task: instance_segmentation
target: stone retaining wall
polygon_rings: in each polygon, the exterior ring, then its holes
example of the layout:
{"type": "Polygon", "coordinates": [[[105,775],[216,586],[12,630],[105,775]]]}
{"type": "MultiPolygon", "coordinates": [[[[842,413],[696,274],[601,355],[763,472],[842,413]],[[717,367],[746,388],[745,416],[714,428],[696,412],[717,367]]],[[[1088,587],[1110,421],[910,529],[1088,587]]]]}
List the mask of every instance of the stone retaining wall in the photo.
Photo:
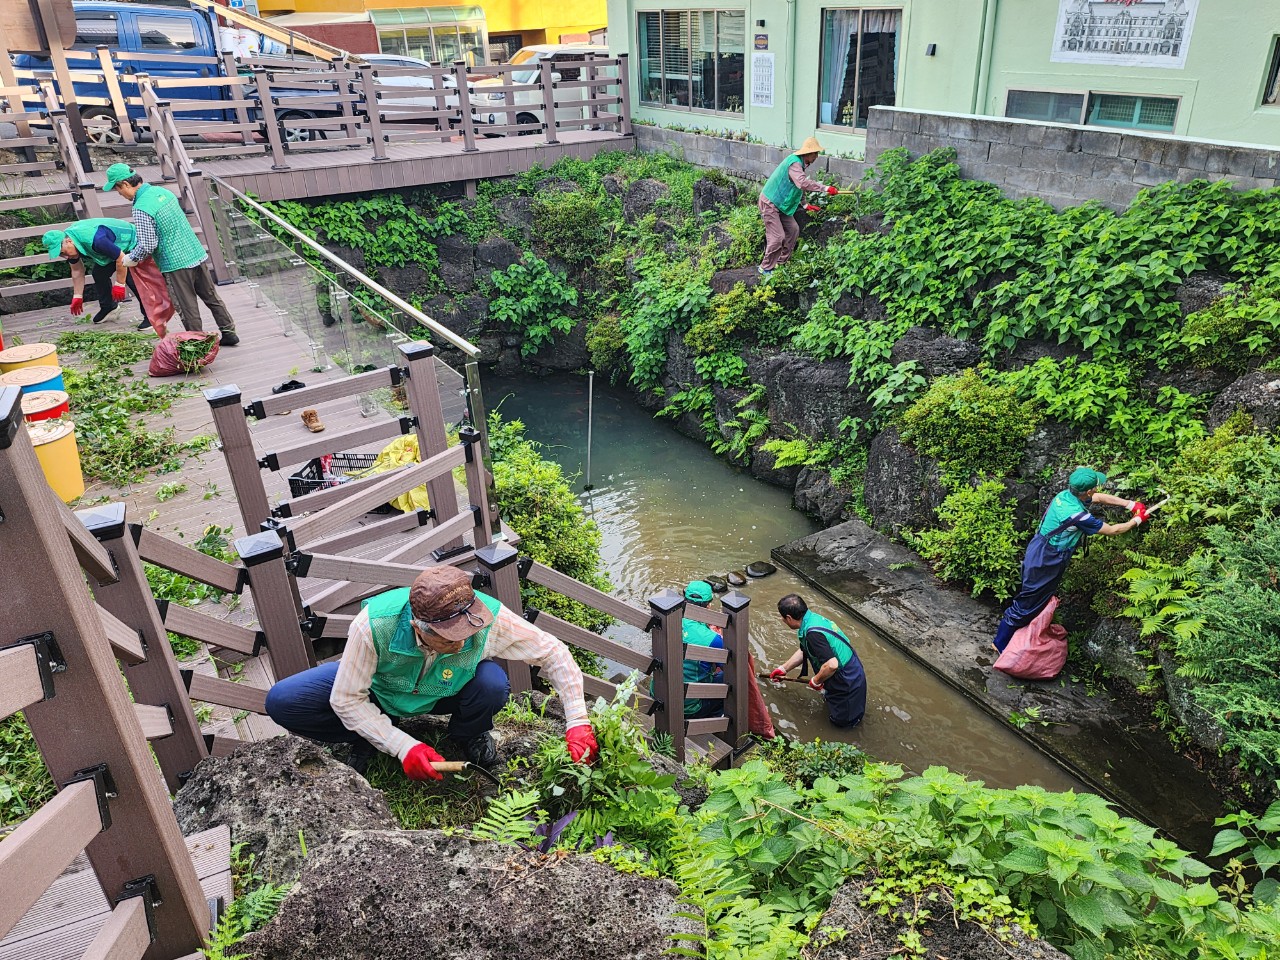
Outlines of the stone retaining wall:
{"type": "Polygon", "coordinates": [[[1169,181],[1185,182],[1196,179],[1230,180],[1240,189],[1273,187],[1280,183],[1280,149],[1085,126],[886,108],[872,110],[867,142],[867,159],[873,161],[885,150],[903,145],[915,157],[944,146],[954,147],[963,176],[995,183],[1012,197],[1039,196],[1058,207],[1094,200],[1116,209],[1128,205],[1141,188],[1169,181]]]}
{"type": "MultiPolygon", "coordinates": [[[[1011,197],[1039,196],[1058,208],[1093,200],[1117,210],[1129,205],[1140,189],[1172,180],[1184,182],[1196,179],[1230,180],[1239,190],[1280,186],[1280,149],[1075,125],[880,107],[872,109],[866,144],[866,162],[823,156],[814,168],[831,172],[846,183],[856,182],[885,150],[905,146],[915,158],[941,147],[954,147],[963,176],[995,183],[1011,197]]],[[[764,180],[785,155],[783,148],[638,124],[633,130],[640,150],[671,152],[697,165],[756,180],[764,180]]]]}
{"type": "MultiPolygon", "coordinates": [[[[699,166],[718,169],[727,174],[764,181],[788,153],[782,147],[734,140],[710,135],[689,133],[655,126],[635,125],[633,130],[639,149],[646,152],[669,152],[699,166]]],[[[828,171],[845,183],[851,184],[859,181],[868,167],[866,163],[841,157],[821,156],[810,169],[811,174],[815,171],[828,171]]]]}

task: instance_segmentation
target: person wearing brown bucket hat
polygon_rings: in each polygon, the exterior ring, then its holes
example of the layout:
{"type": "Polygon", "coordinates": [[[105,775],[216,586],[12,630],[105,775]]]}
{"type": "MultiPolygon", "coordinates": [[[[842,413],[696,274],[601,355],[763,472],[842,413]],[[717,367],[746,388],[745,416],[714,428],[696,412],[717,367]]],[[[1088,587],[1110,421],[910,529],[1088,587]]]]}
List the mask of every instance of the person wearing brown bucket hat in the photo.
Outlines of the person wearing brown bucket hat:
{"type": "Polygon", "coordinates": [[[805,169],[815,161],[823,149],[815,137],[808,137],[800,148],[783,159],[768,179],[761,193],[758,205],[764,225],[766,242],[765,254],[759,268],[761,276],[768,278],[777,266],[788,261],[795,250],[800,230],[794,216],[804,191],[819,192],[834,195],[840,191],[835,187],[820,183],[806,176],[805,169]]]}
{"type": "Polygon", "coordinates": [[[374,749],[396,756],[410,779],[441,779],[431,765],[444,759],[434,749],[396,727],[393,719],[433,714],[450,716],[448,734],[470,762],[490,770],[498,759],[492,737],[493,717],[509,699],[509,682],[497,659],[520,660],[536,666],[560,696],[566,716],[566,740],[572,760],[589,764],[599,752],[585,706],[582,673],[562,641],[534,626],[493,598],[472,588],[470,573],[445,564],[423,569],[410,588],[396,588],[366,600],[349,628],[347,644],[339,663],[324,664],[279,681],[268,691],[266,709],[273,720],[290,732],[322,742],[354,744],[352,765],[362,774],[374,749]]]}

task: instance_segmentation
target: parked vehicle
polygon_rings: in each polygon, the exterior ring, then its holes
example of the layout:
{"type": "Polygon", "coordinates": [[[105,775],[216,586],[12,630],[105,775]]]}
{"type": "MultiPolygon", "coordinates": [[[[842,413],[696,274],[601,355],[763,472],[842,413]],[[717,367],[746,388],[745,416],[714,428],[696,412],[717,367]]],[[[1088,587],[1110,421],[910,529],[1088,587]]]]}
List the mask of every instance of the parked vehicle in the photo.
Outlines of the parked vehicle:
{"type": "MultiPolygon", "coordinates": [[[[435,69],[430,62],[411,56],[396,54],[360,54],[359,59],[370,64],[375,70],[374,82],[380,86],[420,88],[424,91],[435,91],[435,82],[431,72],[435,69]],[[388,76],[380,76],[379,71],[385,69],[403,69],[421,70],[422,74],[395,74],[388,76]]],[[[438,104],[436,95],[424,95],[420,97],[397,97],[386,100],[385,105],[389,107],[396,105],[425,109],[436,109],[438,104]]],[[[442,79],[441,89],[456,91],[444,96],[439,103],[440,108],[457,108],[460,102],[456,93],[457,83],[452,77],[447,76],[442,79]]]]}
{"type": "MultiPolygon", "coordinates": [[[[176,101],[209,101],[209,110],[183,107],[181,119],[234,120],[234,114],[218,106],[231,98],[227,86],[207,83],[209,79],[226,75],[220,56],[220,31],[211,14],[201,10],[109,0],[83,0],[73,3],[78,35],[67,56],[71,70],[100,71],[95,49],[103,44],[114,54],[155,55],[157,60],[133,59],[118,61],[124,97],[137,98],[138,86],[129,80],[130,74],[190,78],[192,83],[164,88],[167,96],[176,101]],[[190,57],[190,62],[176,61],[175,57],[190,57]]],[[[98,143],[120,142],[121,136],[115,115],[108,107],[93,105],[81,111],[91,140],[98,143]]],[[[334,111],[293,109],[278,112],[277,118],[284,124],[286,139],[297,141],[310,139],[310,128],[289,126],[289,122],[329,115],[334,111]]],[[[103,80],[76,80],[74,85],[77,99],[109,99],[110,93],[103,80]]],[[[49,59],[24,54],[13,58],[15,67],[37,71],[52,70],[49,59]]],[[[145,114],[140,106],[130,104],[127,116],[136,120],[145,114]]],[[[302,95],[313,91],[273,89],[273,94],[302,95]]],[[[252,86],[246,88],[246,96],[254,95],[252,86]]]]}
{"type": "MultiPolygon", "coordinates": [[[[544,44],[522,47],[508,62],[513,65],[526,65],[526,69],[475,82],[472,100],[476,123],[491,125],[503,125],[513,123],[539,123],[542,114],[543,102],[541,93],[535,90],[513,94],[514,104],[530,108],[513,115],[493,110],[495,105],[506,105],[504,93],[487,93],[485,88],[515,83],[523,84],[536,82],[544,60],[552,63],[552,81],[581,79],[581,68],[574,66],[560,67],[561,64],[579,64],[587,58],[608,56],[607,46],[584,44],[544,44]]],[[[557,91],[556,98],[560,104],[570,100],[587,98],[587,89],[576,87],[557,91]]],[[[578,119],[583,116],[583,108],[575,106],[560,106],[554,111],[558,120],[578,119]]]]}

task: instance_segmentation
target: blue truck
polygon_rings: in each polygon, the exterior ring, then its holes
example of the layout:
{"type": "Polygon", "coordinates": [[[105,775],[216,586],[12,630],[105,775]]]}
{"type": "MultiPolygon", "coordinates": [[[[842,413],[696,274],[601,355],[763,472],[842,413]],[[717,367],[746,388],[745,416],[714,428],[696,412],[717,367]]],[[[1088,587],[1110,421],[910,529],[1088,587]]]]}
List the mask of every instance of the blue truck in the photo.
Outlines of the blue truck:
{"type": "MultiPolygon", "coordinates": [[[[112,55],[126,54],[129,58],[116,60],[124,97],[137,98],[137,85],[129,80],[131,74],[148,74],[154,77],[190,77],[191,85],[166,86],[165,95],[176,101],[209,101],[209,109],[183,108],[182,120],[234,120],[234,113],[219,106],[231,98],[226,84],[209,84],[208,79],[224,76],[222,33],[211,11],[176,6],[148,5],[117,0],[82,0],[73,3],[77,32],[68,60],[70,69],[100,72],[96,49],[104,45],[112,55]],[[148,54],[158,57],[147,61],[148,54]]],[[[81,109],[91,141],[109,144],[121,140],[114,112],[99,104],[81,109]]],[[[293,108],[277,113],[289,140],[306,140],[313,132],[304,126],[290,127],[289,122],[333,114],[332,108],[311,110],[293,108]]],[[[75,80],[77,100],[110,99],[105,81],[75,80]]],[[[22,53],[13,58],[15,67],[37,71],[52,71],[50,60],[22,53]]],[[[262,53],[279,54],[286,51],[278,41],[255,36],[262,53]]],[[[311,90],[273,89],[271,93],[295,96],[315,93],[311,90]]],[[[132,120],[143,117],[142,107],[130,103],[127,114],[132,120]]],[[[251,99],[255,92],[250,84],[244,92],[251,99]]]]}

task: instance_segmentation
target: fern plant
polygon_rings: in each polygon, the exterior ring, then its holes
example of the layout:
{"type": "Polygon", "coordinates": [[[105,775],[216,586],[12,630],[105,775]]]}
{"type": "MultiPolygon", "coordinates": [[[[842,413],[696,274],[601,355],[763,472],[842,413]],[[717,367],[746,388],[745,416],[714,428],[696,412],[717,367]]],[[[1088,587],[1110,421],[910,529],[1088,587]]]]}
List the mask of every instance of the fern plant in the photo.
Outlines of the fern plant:
{"type": "Polygon", "coordinates": [[[483,818],[472,827],[471,834],[475,839],[513,845],[526,845],[532,840],[538,827],[546,821],[546,812],[538,809],[541,799],[537,790],[517,791],[496,798],[491,801],[483,818]]]}

